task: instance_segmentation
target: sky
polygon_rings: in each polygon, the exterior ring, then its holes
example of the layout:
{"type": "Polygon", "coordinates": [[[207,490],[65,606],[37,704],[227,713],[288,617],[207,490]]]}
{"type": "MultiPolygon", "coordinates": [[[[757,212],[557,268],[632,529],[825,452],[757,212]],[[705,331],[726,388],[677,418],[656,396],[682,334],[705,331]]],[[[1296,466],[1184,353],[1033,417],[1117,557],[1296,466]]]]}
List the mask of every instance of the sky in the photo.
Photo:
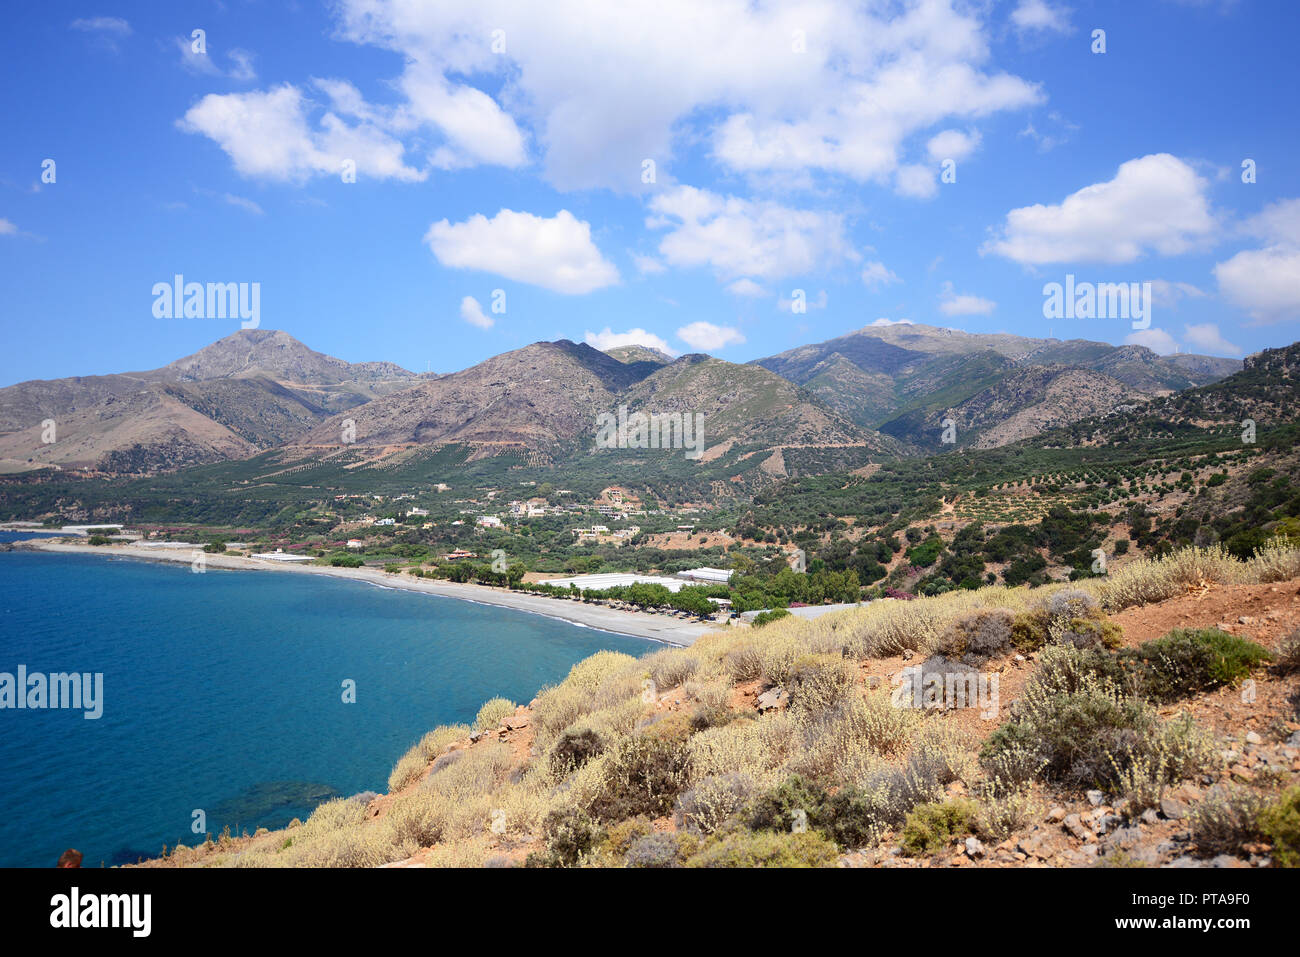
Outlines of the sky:
{"type": "Polygon", "coordinates": [[[159,283],[257,283],[259,328],[284,330],[314,349],[351,361],[388,360],[415,371],[451,372],[534,341],[565,338],[607,348],[632,342],[744,362],[877,323],[912,321],[964,330],[1140,343],[1158,351],[1237,356],[1300,339],[1300,126],[1297,108],[1300,5],[1288,0],[896,0],[850,3],[827,0],[622,0],[618,3],[382,0],[101,3],[11,4],[0,40],[6,78],[0,90],[0,383],[156,368],[240,329],[239,317],[159,315],[159,283]],[[1074,283],[1151,283],[1148,328],[1122,317],[1046,318],[1044,285],[1074,283]]]}

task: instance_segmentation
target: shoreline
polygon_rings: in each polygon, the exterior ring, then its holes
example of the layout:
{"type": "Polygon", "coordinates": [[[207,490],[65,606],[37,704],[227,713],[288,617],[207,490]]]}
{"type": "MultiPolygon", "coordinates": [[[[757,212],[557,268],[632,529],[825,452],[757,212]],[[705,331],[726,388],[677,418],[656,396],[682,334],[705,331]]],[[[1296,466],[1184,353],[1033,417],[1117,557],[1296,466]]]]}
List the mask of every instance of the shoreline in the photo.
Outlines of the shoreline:
{"type": "MultiPolygon", "coordinates": [[[[640,638],[678,647],[688,646],[705,634],[726,626],[715,623],[696,623],[654,614],[608,608],[604,606],[507,590],[484,585],[453,582],[388,573],[376,568],[345,568],[297,563],[280,563],[217,553],[204,553],[205,562],[208,568],[324,575],[378,586],[512,609],[626,637],[640,638]]],[[[92,555],[150,561],[191,564],[191,551],[147,548],[131,545],[95,545],[66,543],[48,539],[28,539],[12,544],[36,551],[92,555]]]]}

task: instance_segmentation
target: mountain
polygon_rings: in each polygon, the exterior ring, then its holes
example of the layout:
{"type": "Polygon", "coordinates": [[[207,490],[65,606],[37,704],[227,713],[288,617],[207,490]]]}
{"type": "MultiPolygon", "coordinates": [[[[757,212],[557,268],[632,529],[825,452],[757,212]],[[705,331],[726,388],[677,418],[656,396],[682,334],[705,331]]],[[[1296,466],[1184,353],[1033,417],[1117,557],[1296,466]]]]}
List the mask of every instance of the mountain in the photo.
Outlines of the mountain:
{"type": "Polygon", "coordinates": [[[420,379],[392,363],[350,363],[311,350],[286,333],[272,330],[241,330],[193,354],[154,371],[30,381],[0,389],[0,465],[7,470],[43,465],[102,468],[115,471],[154,470],[241,457],[296,439],[334,412],[360,405],[420,379]],[[53,420],[55,442],[42,441],[47,420],[53,420]]]}
{"type": "Polygon", "coordinates": [[[324,422],[301,440],[307,445],[339,445],[346,420],[354,421],[356,444],[363,446],[459,442],[489,447],[553,448],[570,441],[581,432],[592,429],[597,413],[609,410],[617,393],[653,370],[653,363],[626,364],[587,345],[562,340],[537,343],[493,357],[477,365],[381,398],[324,422]]]}
{"type": "Polygon", "coordinates": [[[760,367],[730,363],[704,355],[687,355],[666,363],[643,359],[621,360],[583,344],[562,340],[538,343],[494,357],[468,369],[381,398],[322,423],[301,440],[301,445],[340,446],[347,419],[354,423],[356,445],[363,447],[458,443],[474,446],[476,456],[503,451],[541,451],[553,457],[587,453],[593,450],[598,416],[626,406],[629,412],[704,414],[706,443],[758,450],[785,446],[851,446],[894,454],[903,444],[855,426],[788,381],[760,367]]]}
{"type": "Polygon", "coordinates": [[[651,362],[657,365],[663,365],[672,361],[672,357],[661,351],[644,345],[634,344],[605,350],[606,354],[624,363],[651,362]]]}
{"type": "Polygon", "coordinates": [[[1084,340],[1041,339],[1007,334],[976,334],[920,324],[901,323],[867,327],[825,342],[803,346],[754,362],[800,385],[832,409],[857,424],[923,447],[935,447],[933,433],[942,419],[963,409],[970,422],[965,441],[1003,443],[1098,413],[1097,400],[1124,404],[1213,382],[1242,368],[1237,360],[1191,355],[1162,357],[1140,345],[1118,346],[1084,340]],[[993,429],[994,417],[1000,417],[1004,425],[993,429]],[[1088,391],[1095,375],[1096,391],[1088,391]]]}

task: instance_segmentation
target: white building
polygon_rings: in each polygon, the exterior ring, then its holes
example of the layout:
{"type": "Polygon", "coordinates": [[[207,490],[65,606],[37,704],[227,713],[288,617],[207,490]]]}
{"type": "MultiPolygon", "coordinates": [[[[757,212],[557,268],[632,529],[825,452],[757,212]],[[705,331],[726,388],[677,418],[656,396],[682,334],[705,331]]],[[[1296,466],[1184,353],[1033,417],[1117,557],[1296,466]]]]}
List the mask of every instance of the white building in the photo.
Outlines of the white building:
{"type": "Polygon", "coordinates": [[[692,581],[717,584],[726,584],[734,573],[731,569],[719,569],[707,567],[698,568],[680,571],[676,573],[676,578],[692,581]]]}

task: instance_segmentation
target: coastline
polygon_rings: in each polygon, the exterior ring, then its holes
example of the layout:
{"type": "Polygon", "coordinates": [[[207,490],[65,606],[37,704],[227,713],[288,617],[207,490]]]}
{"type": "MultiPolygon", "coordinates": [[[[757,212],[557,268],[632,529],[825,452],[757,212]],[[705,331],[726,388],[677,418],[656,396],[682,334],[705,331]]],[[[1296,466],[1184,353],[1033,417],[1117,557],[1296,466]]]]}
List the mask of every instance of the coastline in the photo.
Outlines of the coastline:
{"type": "MultiPolygon", "coordinates": [[[[385,587],[507,608],[560,620],[579,626],[624,636],[646,639],[680,647],[689,646],[704,634],[725,626],[687,622],[672,617],[642,612],[622,610],[565,599],[553,598],[475,584],[466,584],[388,573],[376,568],[345,568],[254,559],[218,553],[204,554],[205,562],[208,568],[324,575],[385,587]]],[[[46,539],[30,539],[14,544],[30,550],[189,564],[192,558],[189,550],[168,550],[126,545],[91,546],[46,539]]]]}

